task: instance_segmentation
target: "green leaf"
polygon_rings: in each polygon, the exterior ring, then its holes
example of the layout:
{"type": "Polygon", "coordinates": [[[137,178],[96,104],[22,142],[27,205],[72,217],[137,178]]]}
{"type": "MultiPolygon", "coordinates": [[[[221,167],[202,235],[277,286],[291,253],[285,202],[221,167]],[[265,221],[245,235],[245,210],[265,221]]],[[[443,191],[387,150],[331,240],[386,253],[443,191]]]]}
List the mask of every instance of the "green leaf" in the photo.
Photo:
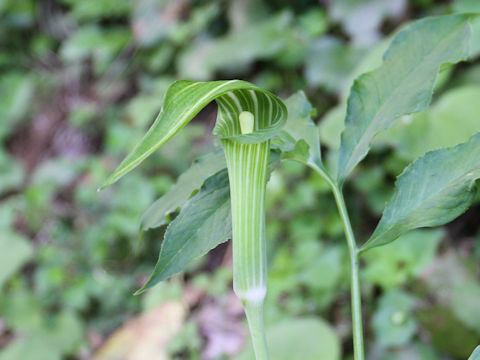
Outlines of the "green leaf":
{"type": "Polygon", "coordinates": [[[17,188],[21,187],[25,177],[25,171],[21,163],[13,157],[6,151],[0,146],[0,194],[13,190],[17,188]]]}
{"type": "Polygon", "coordinates": [[[307,11],[303,13],[297,17],[298,23],[302,33],[306,34],[309,38],[315,38],[319,37],[325,33],[328,29],[328,18],[324,10],[320,7],[312,7],[307,11]]]}
{"type": "MultiPolygon", "coordinates": [[[[139,94],[129,101],[126,107],[126,114],[132,123],[131,125],[133,125],[143,131],[144,127],[150,124],[152,119],[158,114],[158,109],[162,105],[161,101],[163,100],[168,89],[173,82],[172,78],[165,76],[156,81],[148,82],[139,89],[139,94]]],[[[119,124],[117,122],[111,126],[119,124]]],[[[129,125],[129,132],[131,132],[131,129],[129,125]]]]}
{"type": "MultiPolygon", "coordinates": [[[[232,80],[203,83],[188,81],[180,81],[173,84],[166,93],[163,107],[158,117],[143,139],[107,181],[104,187],[114,182],[138,165],[147,157],[170,139],[204,107],[214,99],[219,106],[216,125],[213,133],[220,136],[223,142],[234,142],[240,145],[266,143],[279,132],[287,118],[287,109],[281,100],[272,94],[243,81],[232,80]],[[250,111],[255,117],[253,132],[241,134],[238,114],[243,111],[250,111]]],[[[167,229],[157,265],[150,279],[139,293],[182,269],[193,259],[200,256],[230,237],[231,231],[229,192],[228,183],[219,184],[218,173],[207,180],[199,193],[190,199],[167,229]]],[[[154,211],[147,214],[143,228],[164,223],[165,214],[177,207],[178,200],[186,200],[194,188],[204,180],[192,173],[183,180],[177,188],[167,200],[156,204],[154,211]],[[190,176],[195,176],[197,183],[192,185],[190,176]]],[[[208,172],[213,172],[216,165],[220,169],[224,167],[225,159],[213,158],[213,165],[208,172]]]]}
{"type": "Polygon", "coordinates": [[[82,343],[84,334],[84,329],[81,320],[73,311],[63,310],[53,318],[50,318],[49,328],[43,330],[43,334],[54,347],[55,349],[68,354],[76,351],[82,343]]]}
{"type": "Polygon", "coordinates": [[[430,344],[419,343],[418,341],[412,341],[405,347],[400,348],[396,347],[392,352],[392,348],[385,348],[380,351],[376,353],[377,359],[386,360],[409,360],[413,359],[418,360],[438,360],[440,356],[432,345],[430,344]],[[381,353],[384,356],[380,356],[381,353]]]}
{"type": "MultiPolygon", "coordinates": [[[[382,57],[391,41],[393,35],[385,39],[369,50],[365,56],[358,62],[354,68],[349,71],[345,78],[340,94],[340,100],[339,104],[328,111],[318,125],[319,129],[321,144],[337,152],[340,147],[341,135],[345,126],[344,122],[349,92],[356,78],[364,73],[369,72],[381,66],[382,62],[382,57]]],[[[331,168],[332,172],[335,171],[336,163],[331,168]]]]}
{"type": "MultiPolygon", "coordinates": [[[[180,272],[193,260],[205,254],[209,251],[232,237],[231,208],[228,173],[226,169],[222,169],[215,174],[207,178],[198,192],[183,205],[178,216],[173,220],[166,230],[158,261],[150,278],[144,286],[136,294],[141,293],[174,274],[180,272]]],[[[158,207],[158,213],[151,213],[149,218],[150,224],[158,224],[166,219],[162,216],[162,211],[170,205],[174,206],[175,200],[187,193],[175,188],[175,193],[164,202],[162,208],[158,207]]],[[[269,172],[273,171],[280,159],[280,152],[271,150],[269,158],[269,172]]],[[[181,176],[179,181],[174,187],[185,181],[185,186],[189,187],[192,183],[187,184],[188,178],[193,174],[188,171],[183,175],[187,174],[186,178],[181,176]]],[[[219,151],[209,155],[212,157],[223,156],[223,152],[219,151]]],[[[208,161],[214,161],[211,157],[208,161]]],[[[158,225],[150,225],[155,228],[158,225]]]]}
{"type": "MultiPolygon", "coordinates": [[[[295,278],[300,285],[305,284],[308,288],[315,289],[318,303],[318,296],[321,290],[322,291],[328,294],[334,292],[339,283],[342,279],[344,268],[342,268],[342,253],[340,248],[336,247],[331,247],[329,248],[321,249],[320,254],[310,253],[314,255],[314,259],[310,259],[302,268],[295,272],[295,278]],[[325,276],[319,277],[318,274],[329,274],[329,276],[325,276]]],[[[290,250],[289,248],[289,254],[291,254],[290,250]]]]}
{"type": "Polygon", "coordinates": [[[184,204],[195,190],[199,189],[207,178],[218,172],[226,167],[225,158],[223,151],[217,150],[196,160],[192,166],[179,177],[177,183],[171,187],[166,194],[152,204],[142,217],[141,224],[141,230],[144,231],[153,228],[160,227],[168,222],[166,216],[173,212],[184,204]]]}
{"type": "MultiPolygon", "coordinates": [[[[430,264],[427,270],[429,276],[425,277],[425,283],[430,293],[441,294],[442,304],[449,307],[456,319],[460,321],[463,326],[475,332],[480,336],[480,324],[478,317],[480,310],[480,288],[475,271],[474,260],[467,258],[458,251],[450,250],[435,258],[435,261],[430,264]]],[[[389,246],[383,248],[391,248],[389,246]]]]}
{"type": "Polygon", "coordinates": [[[442,229],[423,229],[409,232],[401,236],[399,240],[389,246],[374,248],[367,252],[364,256],[366,264],[362,272],[362,276],[365,280],[378,285],[385,289],[389,289],[398,287],[414,276],[418,276],[421,272],[434,258],[439,244],[445,233],[442,229]]]}
{"type": "Polygon", "coordinates": [[[321,165],[321,155],[318,130],[310,117],[316,112],[303,91],[299,91],[284,101],[288,111],[288,116],[286,124],[279,137],[277,146],[285,152],[284,158],[294,159],[304,162],[313,162],[321,165]]]}
{"type": "Polygon", "coordinates": [[[407,293],[397,290],[393,290],[384,294],[380,299],[378,308],[373,317],[373,327],[377,341],[381,347],[394,346],[401,346],[407,344],[415,333],[417,326],[412,313],[415,302],[413,298],[407,293]]]}
{"type": "Polygon", "coordinates": [[[305,77],[309,85],[316,86],[320,85],[331,92],[337,93],[341,93],[349,80],[350,73],[362,58],[364,54],[364,49],[357,48],[349,46],[335,38],[331,37],[325,36],[310,44],[309,53],[305,63],[305,77]]]}
{"type": "MultiPolygon", "coordinates": [[[[472,22],[472,32],[471,51],[470,58],[477,58],[480,54],[480,18],[476,17],[472,22]]],[[[476,11],[477,14],[480,11],[476,11]]],[[[478,7],[478,2],[477,5],[478,7]]]]}
{"type": "MultiPolygon", "coordinates": [[[[268,327],[266,332],[266,336],[269,347],[271,359],[280,360],[302,359],[303,360],[339,360],[341,352],[339,337],[331,327],[321,318],[309,318],[289,319],[268,327]]],[[[247,348],[236,360],[247,360],[254,359],[253,351],[251,343],[247,348]]]]}
{"type": "Polygon", "coordinates": [[[279,53],[285,46],[285,36],[292,19],[292,14],[289,12],[283,12],[268,18],[232,31],[224,36],[213,40],[199,41],[188,48],[180,57],[178,61],[178,68],[181,76],[198,80],[209,80],[217,70],[229,71],[238,74],[242,68],[247,68],[253,61],[272,57],[279,53]]]}
{"type": "Polygon", "coordinates": [[[62,355],[59,350],[55,348],[52,344],[47,343],[44,338],[40,337],[24,336],[14,340],[10,344],[0,351],[0,360],[15,360],[19,359],[28,360],[34,360],[42,358],[45,359],[58,360],[62,360],[62,355]]]}
{"type": "Polygon", "coordinates": [[[426,108],[430,102],[437,75],[442,64],[449,63],[455,63],[465,59],[468,55],[470,27],[468,22],[471,16],[467,15],[450,15],[423,19],[412,24],[396,36],[384,56],[384,61],[381,67],[371,72],[362,75],[354,83],[348,101],[345,128],[342,137],[337,173],[339,182],[343,182],[359,162],[365,157],[369,150],[370,142],[377,133],[391,126],[396,119],[403,115],[420,111],[426,108]]]}
{"type": "Polygon", "coordinates": [[[3,74],[0,78],[0,119],[3,119],[0,123],[0,140],[3,140],[5,136],[9,135],[13,128],[26,114],[30,108],[34,85],[33,78],[30,74],[17,73],[11,71],[3,74]]]}
{"type": "Polygon", "coordinates": [[[440,305],[435,305],[427,307],[422,307],[416,310],[415,315],[417,320],[422,328],[422,330],[429,338],[431,343],[435,348],[449,357],[457,359],[463,359],[467,358],[478,343],[478,335],[474,332],[464,327],[462,323],[455,317],[449,309],[440,305]]]}
{"type": "Polygon", "coordinates": [[[0,297],[0,314],[10,330],[21,336],[13,340],[0,354],[0,360],[17,359],[33,360],[38,359],[62,359],[62,354],[66,355],[74,353],[82,343],[84,331],[82,323],[74,312],[67,310],[59,310],[54,315],[42,307],[41,301],[45,301],[24,288],[16,287],[5,296],[0,297]]]}
{"type": "Polygon", "coordinates": [[[332,151],[336,151],[340,148],[341,136],[344,127],[345,107],[341,105],[335,107],[328,111],[322,119],[318,126],[319,130],[319,134],[321,143],[325,146],[332,151]]]}
{"type": "Polygon", "coordinates": [[[166,38],[171,37],[172,33],[178,30],[182,20],[180,16],[174,14],[175,3],[168,1],[160,1],[140,0],[135,2],[133,9],[131,20],[136,42],[144,46],[148,46],[157,45],[159,41],[163,40],[166,38]],[[157,26],[160,22],[163,26],[157,26]]]}
{"type": "Polygon", "coordinates": [[[136,294],[139,294],[172,275],[181,271],[192,260],[204,254],[219,244],[228,240],[231,236],[231,222],[230,199],[228,175],[226,170],[223,170],[208,178],[198,193],[188,201],[179,214],[167,229],[160,253],[159,259],[149,280],[136,294]]]}
{"type": "Polygon", "coordinates": [[[7,230],[0,231],[0,289],[2,288],[6,281],[30,259],[34,252],[33,247],[28,240],[18,233],[7,230]]]}
{"type": "Polygon", "coordinates": [[[480,334],[480,320],[479,316],[480,312],[480,285],[474,280],[472,281],[467,281],[455,285],[451,294],[451,301],[452,311],[459,320],[468,327],[480,334]]]}
{"type": "Polygon", "coordinates": [[[480,86],[468,85],[455,88],[446,92],[426,111],[402,118],[389,129],[377,137],[378,141],[391,144],[399,155],[406,160],[412,161],[430,151],[457,145],[466,141],[473,135],[480,130],[480,123],[477,112],[478,107],[477,101],[480,97],[480,86]]]}
{"type": "Polygon", "coordinates": [[[70,13],[77,20],[81,22],[96,20],[99,20],[103,18],[112,18],[124,16],[128,16],[132,5],[128,0],[87,0],[79,2],[74,0],[62,0],[67,3],[72,7],[70,13]]]}
{"type": "Polygon", "coordinates": [[[354,1],[348,0],[336,0],[329,3],[328,7],[330,18],[335,22],[341,23],[346,32],[355,44],[365,47],[373,44],[380,36],[380,28],[386,18],[400,18],[404,12],[406,2],[401,0],[392,0],[388,1],[376,0],[358,0],[354,1]]]}
{"type": "Polygon", "coordinates": [[[455,0],[452,4],[452,10],[456,12],[463,13],[480,13],[480,4],[478,1],[474,0],[455,0]]]}
{"type": "MultiPolygon", "coordinates": [[[[457,0],[452,3],[452,9],[455,13],[459,13],[480,14],[480,2],[473,0],[457,0]]],[[[472,20],[472,37],[470,49],[471,55],[470,53],[471,58],[477,58],[480,54],[480,17],[476,17],[476,18],[472,20]]]]}
{"type": "Polygon", "coordinates": [[[115,56],[124,48],[128,45],[131,37],[131,31],[123,28],[102,28],[92,25],[79,27],[68,39],[63,41],[59,51],[59,55],[65,62],[72,63],[76,63],[85,59],[90,56],[92,57],[94,64],[95,71],[97,74],[105,72],[111,64],[115,56]]]}
{"type": "Polygon", "coordinates": [[[66,355],[76,352],[82,343],[84,330],[81,321],[74,313],[67,311],[62,312],[45,322],[41,328],[35,329],[35,331],[24,333],[0,352],[0,360],[21,359],[27,360],[46,359],[63,359],[62,354],[66,355]]]}
{"type": "Polygon", "coordinates": [[[207,105],[215,99],[222,106],[220,110],[229,115],[235,112],[236,107],[229,104],[238,104],[245,109],[251,109],[254,114],[261,108],[261,115],[257,124],[259,130],[243,135],[234,135],[239,133],[231,130],[239,125],[232,117],[233,125],[227,120],[228,116],[219,116],[214,133],[225,139],[231,139],[241,143],[257,143],[262,142],[276,135],[286,121],[287,113],[286,107],[280,99],[271,93],[246,82],[239,80],[204,82],[196,82],[181,80],[171,85],[166,94],[162,108],[154,123],[141,141],[102,186],[101,189],[112,184],[133,169],[175,135],[207,105]],[[268,126],[261,126],[264,121],[268,126]]]}
{"type": "Polygon", "coordinates": [[[468,142],[452,148],[439,150],[428,153],[406,168],[397,180],[393,197],[386,207],[382,217],[370,240],[360,249],[363,250],[391,242],[409,230],[422,227],[431,227],[445,224],[459,216],[469,207],[475,196],[475,182],[480,176],[480,133],[476,133],[468,142]]]}
{"type": "Polygon", "coordinates": [[[480,346],[477,346],[476,348],[471,355],[468,360],[480,360],[480,346]]]}

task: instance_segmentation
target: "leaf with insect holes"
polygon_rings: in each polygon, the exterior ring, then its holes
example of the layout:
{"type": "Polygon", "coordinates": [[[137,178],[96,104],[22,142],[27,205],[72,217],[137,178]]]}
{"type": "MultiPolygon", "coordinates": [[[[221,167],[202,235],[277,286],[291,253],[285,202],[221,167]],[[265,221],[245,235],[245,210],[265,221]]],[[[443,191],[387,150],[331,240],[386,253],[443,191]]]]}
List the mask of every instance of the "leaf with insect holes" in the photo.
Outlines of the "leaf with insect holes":
{"type": "Polygon", "coordinates": [[[412,24],[395,36],[389,48],[384,55],[383,64],[378,69],[362,75],[354,82],[348,99],[345,129],[342,135],[337,172],[338,181],[342,183],[355,167],[368,153],[371,141],[377,133],[391,126],[396,119],[403,115],[421,111],[429,105],[437,76],[442,64],[459,62],[467,58],[470,33],[470,26],[469,21],[472,15],[462,14],[426,18],[412,24]]]}
{"type": "Polygon", "coordinates": [[[404,233],[415,228],[440,226],[451,221],[466,211],[471,204],[475,196],[475,182],[480,176],[480,133],[476,133],[469,141],[452,148],[436,150],[425,155],[406,168],[398,178],[393,196],[385,209],[382,217],[372,236],[360,250],[364,250],[391,242],[404,233]]]}
{"type": "Polygon", "coordinates": [[[200,191],[187,202],[180,213],[167,228],[157,264],[149,280],[137,293],[138,294],[152,287],[159,282],[178,272],[183,271],[186,265],[194,259],[206,253],[219,244],[228,240],[231,236],[231,222],[230,199],[228,175],[226,170],[222,170],[206,180],[200,191]]]}
{"type": "Polygon", "coordinates": [[[168,222],[167,216],[182,206],[188,200],[192,193],[200,188],[206,179],[226,167],[224,152],[220,149],[217,150],[202,157],[196,160],[189,169],[184,172],[179,178],[176,184],[171,187],[167,193],[153,203],[144,214],[141,221],[141,230],[144,231],[164,225],[168,222]]]}
{"type": "Polygon", "coordinates": [[[287,115],[286,107],[280,99],[273,94],[247,82],[239,80],[200,82],[181,80],[171,85],[166,94],[161,111],[153,124],[141,141],[125,159],[101,187],[102,189],[114,183],[137,166],[174,136],[207,105],[215,100],[222,105],[222,112],[227,115],[218,118],[214,133],[225,139],[229,139],[248,144],[258,143],[268,140],[277,134],[285,123],[287,115]],[[236,104],[246,110],[250,109],[256,116],[258,122],[256,130],[250,134],[232,135],[231,128],[232,123],[226,119],[231,114],[231,121],[238,110],[236,104]],[[260,126],[261,124],[268,122],[268,126],[260,126]]]}

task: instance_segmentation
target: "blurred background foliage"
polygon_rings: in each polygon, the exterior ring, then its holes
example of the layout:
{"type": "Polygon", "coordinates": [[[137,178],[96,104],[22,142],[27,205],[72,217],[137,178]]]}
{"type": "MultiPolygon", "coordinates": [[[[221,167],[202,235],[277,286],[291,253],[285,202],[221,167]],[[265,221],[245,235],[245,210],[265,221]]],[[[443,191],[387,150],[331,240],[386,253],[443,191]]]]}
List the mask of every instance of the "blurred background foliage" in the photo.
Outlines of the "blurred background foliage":
{"type": "MultiPolygon", "coordinates": [[[[231,259],[229,243],[220,246],[207,256],[192,263],[184,274],[177,275],[138,298],[131,295],[145,280],[155,264],[164,229],[149,232],[137,251],[139,218],[151,203],[168,190],[180,173],[215,144],[209,135],[215,119],[215,106],[208,107],[174,140],[155,154],[154,158],[116,185],[98,194],[96,189],[145,131],[159,110],[166,88],[176,79],[208,80],[234,78],[246,79],[285,98],[303,89],[315,108],[323,151],[332,160],[339,143],[349,88],[356,76],[379,65],[391,35],[413,19],[439,14],[480,11],[478,0],[437,1],[433,0],[299,0],[0,0],[0,360],[113,359],[252,359],[242,309],[231,290],[231,259]]],[[[480,207],[477,202],[466,214],[445,228],[413,231],[391,245],[368,251],[362,264],[368,359],[466,359],[480,339],[480,207]]],[[[268,187],[269,290],[267,314],[268,335],[273,359],[352,359],[346,250],[342,226],[325,182],[300,165],[286,162],[272,175],[268,187]]],[[[404,118],[377,138],[372,152],[345,188],[353,221],[361,240],[369,236],[392,190],[394,179],[410,161],[430,150],[463,142],[480,128],[480,24],[473,24],[472,57],[468,63],[444,68],[437,83],[433,104],[429,110],[404,118]]]]}

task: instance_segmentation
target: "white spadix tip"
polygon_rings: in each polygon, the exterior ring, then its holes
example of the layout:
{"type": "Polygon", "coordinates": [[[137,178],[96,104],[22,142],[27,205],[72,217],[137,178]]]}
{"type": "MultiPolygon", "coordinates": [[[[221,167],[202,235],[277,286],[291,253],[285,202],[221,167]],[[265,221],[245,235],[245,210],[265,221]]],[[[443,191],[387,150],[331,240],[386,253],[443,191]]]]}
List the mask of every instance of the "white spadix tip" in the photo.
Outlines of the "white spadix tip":
{"type": "Polygon", "coordinates": [[[254,116],[251,112],[245,111],[244,111],[239,114],[239,121],[242,135],[243,134],[247,134],[253,132],[254,128],[254,116]]]}

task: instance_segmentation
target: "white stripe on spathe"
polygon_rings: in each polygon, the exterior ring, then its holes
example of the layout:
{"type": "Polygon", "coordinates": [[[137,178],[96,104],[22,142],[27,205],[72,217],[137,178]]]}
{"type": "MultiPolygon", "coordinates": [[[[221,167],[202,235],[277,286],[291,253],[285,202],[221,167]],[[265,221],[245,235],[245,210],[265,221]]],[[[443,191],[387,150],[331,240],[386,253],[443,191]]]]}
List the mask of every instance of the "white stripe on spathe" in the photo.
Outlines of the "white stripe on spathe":
{"type": "MultiPolygon", "coordinates": [[[[265,195],[270,145],[270,141],[254,144],[242,144],[232,140],[223,139],[222,144],[224,148],[230,180],[231,191],[233,246],[234,276],[234,290],[242,301],[259,301],[259,294],[266,294],[266,249],[265,226],[265,195]]],[[[272,115],[272,101],[262,94],[258,97],[255,91],[229,92],[228,94],[217,101],[221,106],[223,122],[236,121],[236,125],[227,128],[238,130],[233,135],[238,135],[240,130],[239,115],[242,111],[250,111],[254,116],[254,130],[267,126],[272,122],[272,118],[260,119],[261,115],[272,115]],[[260,110],[260,104],[269,106],[262,114],[260,110]]]]}

